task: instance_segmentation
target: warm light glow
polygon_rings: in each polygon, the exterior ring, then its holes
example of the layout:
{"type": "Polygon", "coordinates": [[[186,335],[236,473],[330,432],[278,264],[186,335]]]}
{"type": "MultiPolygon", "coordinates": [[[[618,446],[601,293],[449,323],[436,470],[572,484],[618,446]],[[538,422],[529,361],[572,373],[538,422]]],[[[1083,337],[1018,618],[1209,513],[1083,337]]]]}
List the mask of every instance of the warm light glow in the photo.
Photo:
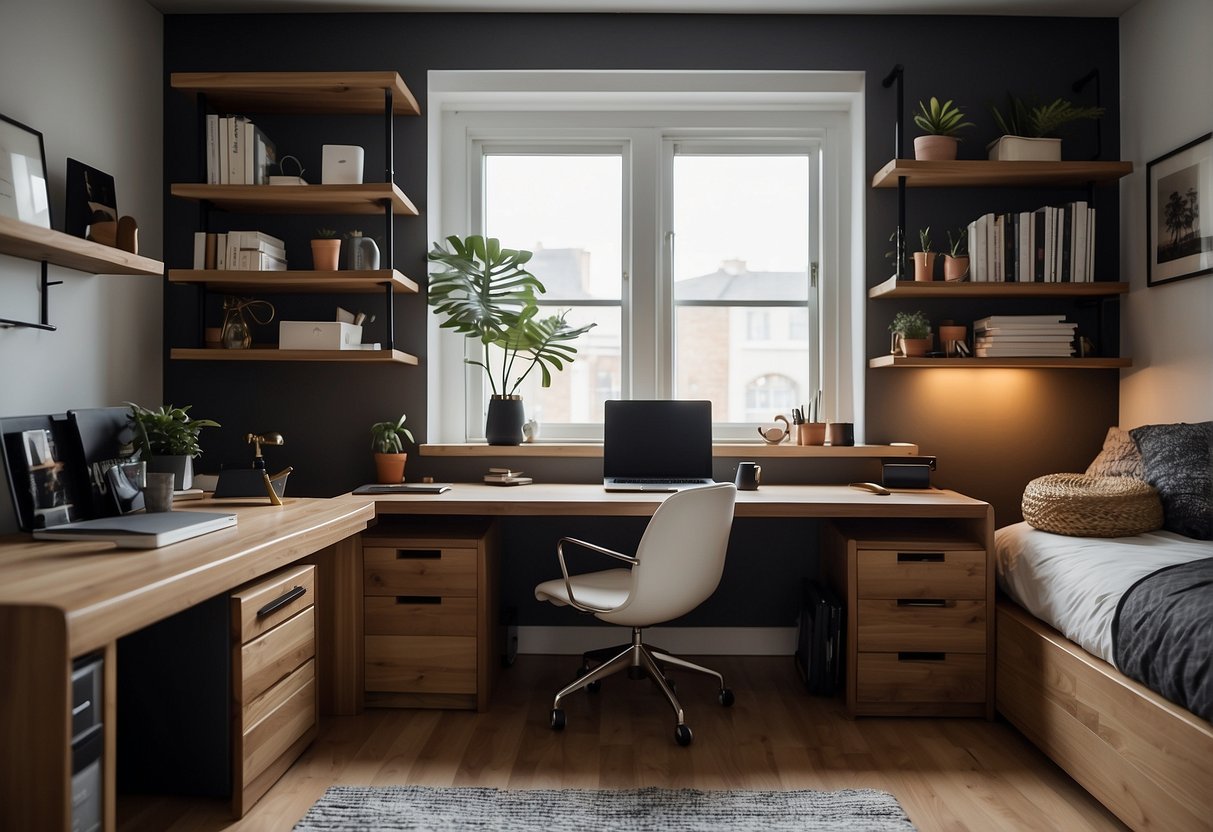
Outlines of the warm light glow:
{"type": "Polygon", "coordinates": [[[937,409],[940,403],[953,401],[966,422],[989,430],[1022,429],[1025,420],[1044,419],[1053,413],[1055,402],[1050,401],[1049,388],[1040,370],[1009,368],[940,368],[927,372],[921,372],[917,380],[918,394],[923,402],[933,402],[932,409],[937,409]]]}

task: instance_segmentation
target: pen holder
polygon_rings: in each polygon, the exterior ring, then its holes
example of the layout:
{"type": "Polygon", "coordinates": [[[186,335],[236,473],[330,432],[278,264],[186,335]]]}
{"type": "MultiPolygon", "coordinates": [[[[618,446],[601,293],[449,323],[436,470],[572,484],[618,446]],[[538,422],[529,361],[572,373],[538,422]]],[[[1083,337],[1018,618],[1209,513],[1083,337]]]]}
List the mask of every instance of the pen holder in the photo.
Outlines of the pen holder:
{"type": "Polygon", "coordinates": [[[797,445],[824,445],[826,436],[826,423],[822,422],[810,422],[797,425],[797,445]]]}

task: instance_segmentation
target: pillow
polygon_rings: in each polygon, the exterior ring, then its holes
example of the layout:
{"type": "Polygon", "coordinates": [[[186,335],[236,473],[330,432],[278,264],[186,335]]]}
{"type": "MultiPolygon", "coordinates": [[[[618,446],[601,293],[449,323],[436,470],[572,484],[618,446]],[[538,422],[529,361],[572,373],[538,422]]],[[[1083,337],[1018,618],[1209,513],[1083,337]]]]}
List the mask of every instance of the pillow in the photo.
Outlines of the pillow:
{"type": "Polygon", "coordinates": [[[1109,427],[1102,449],[1086,470],[1086,474],[1092,476],[1128,476],[1144,480],[1144,472],[1141,454],[1129,433],[1118,427],[1109,427]]]}
{"type": "Polygon", "coordinates": [[[1190,537],[1203,540],[1213,539],[1213,430],[1213,421],[1192,424],[1184,423],[1142,426],[1129,431],[1141,454],[1145,480],[1157,488],[1163,505],[1165,529],[1190,537]]]}

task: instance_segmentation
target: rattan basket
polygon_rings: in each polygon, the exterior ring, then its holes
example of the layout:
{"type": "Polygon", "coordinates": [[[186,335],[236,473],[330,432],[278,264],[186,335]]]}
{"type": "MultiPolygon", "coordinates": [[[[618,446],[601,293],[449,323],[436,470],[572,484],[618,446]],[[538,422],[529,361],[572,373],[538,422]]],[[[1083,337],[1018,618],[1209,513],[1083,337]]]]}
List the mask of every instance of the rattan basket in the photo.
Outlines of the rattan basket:
{"type": "Polygon", "coordinates": [[[1158,529],[1163,526],[1163,509],[1156,489],[1143,481],[1130,477],[1106,477],[1072,473],[1060,473],[1043,476],[1031,481],[1025,489],[1022,500],[1022,513],[1025,521],[1037,529],[1063,535],[1089,537],[1117,537],[1134,535],[1158,529]]]}

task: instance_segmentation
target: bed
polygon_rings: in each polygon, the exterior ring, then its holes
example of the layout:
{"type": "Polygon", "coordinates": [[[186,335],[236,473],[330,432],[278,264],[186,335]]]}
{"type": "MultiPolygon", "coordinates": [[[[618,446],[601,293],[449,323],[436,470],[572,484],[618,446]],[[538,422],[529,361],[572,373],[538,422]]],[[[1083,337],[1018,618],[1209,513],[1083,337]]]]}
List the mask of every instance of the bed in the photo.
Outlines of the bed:
{"type": "MultiPolygon", "coordinates": [[[[1127,616],[1135,599],[1146,595],[1153,582],[1213,566],[1213,542],[1162,531],[1122,538],[1080,538],[1046,533],[1021,522],[995,532],[995,556],[1000,594],[997,612],[996,708],[1015,726],[1131,828],[1142,830],[1192,830],[1213,828],[1213,727],[1208,720],[1207,686],[1190,700],[1203,717],[1146,687],[1119,670],[1116,662],[1129,667],[1123,644],[1118,657],[1113,630],[1119,612],[1127,616]]],[[[1208,681],[1208,662],[1193,675],[1208,681]]],[[[1135,665],[1130,671],[1146,678],[1135,665]]]]}

